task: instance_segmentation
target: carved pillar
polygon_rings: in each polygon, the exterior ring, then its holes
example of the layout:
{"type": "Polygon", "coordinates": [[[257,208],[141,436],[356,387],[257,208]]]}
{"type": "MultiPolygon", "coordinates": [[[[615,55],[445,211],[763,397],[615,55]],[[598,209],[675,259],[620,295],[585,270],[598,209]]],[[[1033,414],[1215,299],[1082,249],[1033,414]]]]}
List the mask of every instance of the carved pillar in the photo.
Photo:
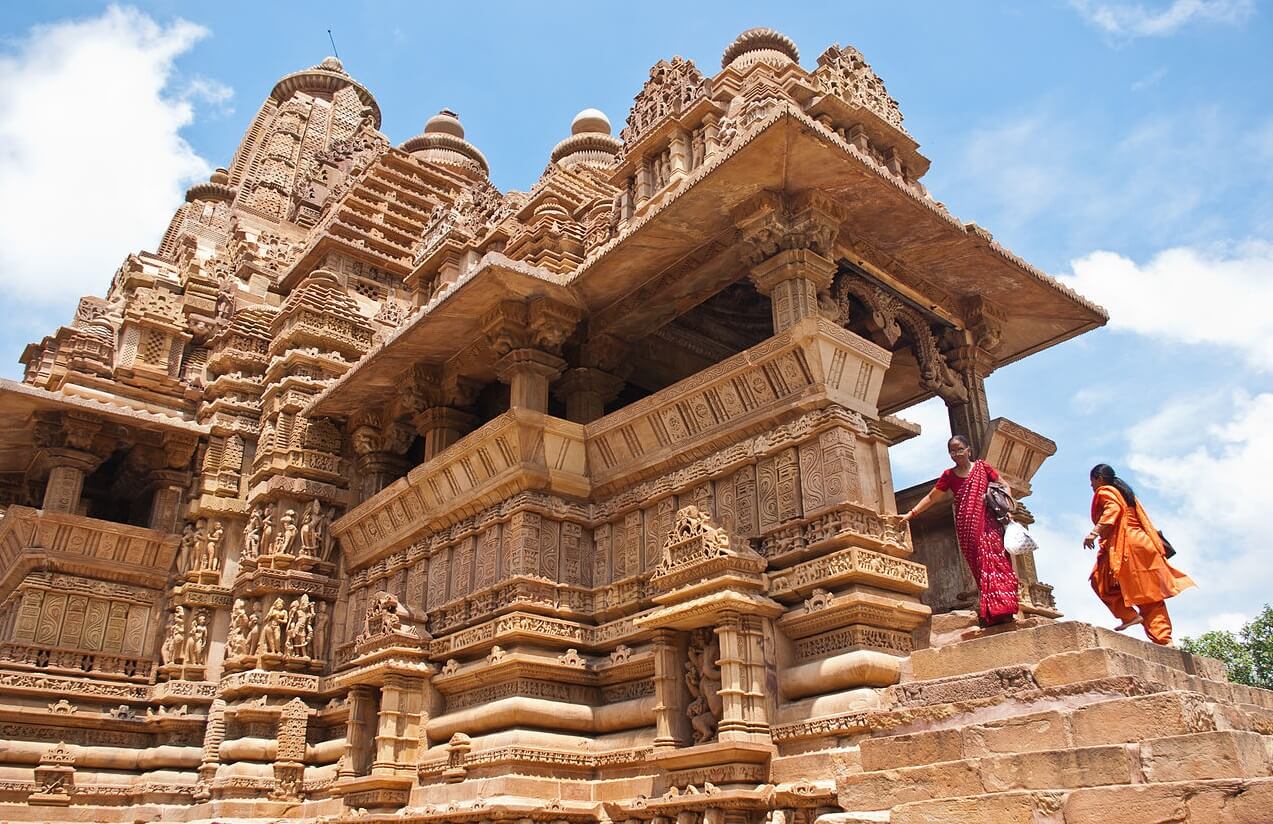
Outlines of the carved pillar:
{"type": "Polygon", "coordinates": [[[510,351],[495,365],[499,379],[510,386],[510,407],[525,409],[546,413],[548,409],[549,385],[565,368],[565,360],[537,349],[523,348],[510,351]]]}
{"type": "Polygon", "coordinates": [[[413,773],[421,744],[422,720],[424,705],[424,687],[422,679],[392,674],[386,676],[381,689],[381,698],[375,742],[375,757],[371,767],[372,774],[388,774],[413,773]]]}
{"type": "Polygon", "coordinates": [[[787,249],[751,268],[751,278],[758,291],[771,298],[774,332],[779,333],[803,319],[818,316],[818,293],[829,288],[836,270],[834,262],[808,249],[787,249]]]}
{"type": "Polygon", "coordinates": [[[554,393],[566,403],[566,419],[582,424],[586,424],[603,417],[605,405],[616,397],[623,388],[624,380],[598,369],[583,367],[567,370],[554,387],[554,393]]]}
{"type": "Polygon", "coordinates": [[[360,489],[361,499],[366,500],[405,474],[409,467],[404,454],[415,434],[410,428],[396,421],[383,422],[377,412],[363,412],[351,419],[352,445],[357,456],[356,467],[361,483],[360,489]]]}
{"type": "Polygon", "coordinates": [[[343,760],[338,772],[338,780],[355,778],[367,774],[371,766],[374,728],[376,709],[375,691],[372,687],[364,685],[356,685],[350,688],[348,699],[349,703],[346,731],[346,745],[343,760]]]}
{"type": "Polygon", "coordinates": [[[952,435],[962,435],[970,440],[974,454],[981,451],[984,446],[984,438],[990,419],[987,394],[985,388],[985,380],[994,369],[994,358],[990,353],[972,344],[967,344],[956,348],[949,353],[951,364],[967,390],[967,399],[962,401],[946,399],[952,435]]]}
{"type": "Polygon", "coordinates": [[[437,406],[423,410],[411,418],[417,432],[424,440],[424,460],[428,461],[455,443],[471,430],[475,420],[473,416],[454,408],[443,406],[437,406]]]}
{"type": "Polygon", "coordinates": [[[830,259],[844,214],[843,208],[817,190],[808,190],[796,195],[783,195],[772,192],[762,192],[736,209],[733,216],[741,234],[743,260],[751,269],[751,278],[759,292],[771,297],[774,333],[781,332],[803,319],[818,316],[818,293],[829,289],[836,271],[836,264],[830,259]]]}
{"type": "Polygon", "coordinates": [[[671,136],[669,144],[671,172],[671,182],[676,183],[685,176],[691,169],[691,142],[689,133],[681,128],[677,128],[671,136]]]}
{"type": "Polygon", "coordinates": [[[656,750],[670,750],[687,744],[690,738],[686,725],[686,705],[683,684],[684,663],[686,655],[679,633],[669,629],[659,629],[654,634],[653,641],[655,658],[656,734],[653,745],[656,750]]]}
{"type": "Polygon", "coordinates": [[[548,412],[549,384],[561,374],[566,364],[559,356],[562,345],[573,331],[581,316],[577,309],[546,298],[536,298],[526,305],[512,301],[504,301],[483,317],[483,329],[491,348],[499,358],[495,367],[498,378],[510,386],[510,407],[548,412]]]}
{"type": "Polygon", "coordinates": [[[721,676],[720,694],[722,706],[717,735],[719,741],[749,741],[750,737],[746,715],[746,699],[748,677],[741,649],[741,616],[735,611],[726,611],[714,631],[718,638],[720,657],[718,664],[721,676]]]}
{"type": "Polygon", "coordinates": [[[755,616],[743,616],[740,623],[740,648],[745,678],[743,684],[744,722],[752,741],[759,739],[767,742],[771,740],[771,733],[769,709],[770,699],[765,687],[767,671],[764,650],[764,620],[755,616]]]}
{"type": "Polygon", "coordinates": [[[45,511],[75,513],[79,506],[85,478],[100,464],[101,459],[93,454],[73,449],[51,448],[44,451],[43,458],[50,468],[42,506],[45,511]]]}
{"type": "Polygon", "coordinates": [[[147,491],[151,498],[151,505],[148,526],[152,529],[167,532],[179,532],[182,518],[182,507],[185,489],[189,481],[188,473],[178,470],[165,469],[150,471],[147,491]]]}

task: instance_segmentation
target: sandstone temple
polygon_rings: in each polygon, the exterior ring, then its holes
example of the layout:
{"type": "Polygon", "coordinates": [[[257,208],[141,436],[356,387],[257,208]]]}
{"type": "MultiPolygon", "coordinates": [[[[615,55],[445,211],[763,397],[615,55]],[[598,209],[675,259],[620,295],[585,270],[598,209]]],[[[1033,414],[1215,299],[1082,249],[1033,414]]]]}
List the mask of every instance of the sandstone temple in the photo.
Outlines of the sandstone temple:
{"type": "MultiPolygon", "coordinates": [[[[806,69],[792,40],[770,29],[750,29],[729,44],[713,75],[680,56],[654,64],[617,136],[605,114],[588,108],[567,125],[531,190],[500,192],[454,111],[441,111],[399,147],[382,135],[377,100],[332,57],[275,83],[227,166],[189,190],[155,251],[128,254],[101,297],[83,297],[71,319],[21,354],[25,378],[0,386],[0,821],[383,821],[443,824],[1273,823],[1273,694],[1228,683],[1221,664],[1061,617],[1030,559],[1017,559],[1023,613],[1013,629],[978,630],[967,609],[977,595],[957,549],[949,511],[932,510],[910,527],[896,514],[928,489],[894,490],[888,450],[919,431],[896,414],[932,396],[1021,498],[1056,445],[1021,424],[991,416],[984,381],[994,370],[1104,324],[1106,314],[952,214],[921,183],[929,165],[881,80],[853,46],[830,46],[806,69]]],[[[1075,546],[1075,575],[1091,561],[1075,546]]]]}

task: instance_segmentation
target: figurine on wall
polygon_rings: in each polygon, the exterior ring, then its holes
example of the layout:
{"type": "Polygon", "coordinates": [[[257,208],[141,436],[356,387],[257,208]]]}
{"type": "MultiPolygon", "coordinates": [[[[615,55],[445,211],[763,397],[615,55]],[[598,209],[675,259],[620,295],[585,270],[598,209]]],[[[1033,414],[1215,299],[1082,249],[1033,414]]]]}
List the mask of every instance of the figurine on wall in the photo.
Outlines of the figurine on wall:
{"type": "Polygon", "coordinates": [[[259,553],[261,542],[261,535],[262,521],[259,509],[253,508],[250,513],[247,523],[244,528],[242,559],[254,559],[259,553]]]}
{"type": "Polygon", "coordinates": [[[287,654],[296,657],[310,657],[310,644],[312,639],[314,612],[307,593],[294,601],[289,612],[287,631],[287,654]]]}
{"type": "Polygon", "coordinates": [[[236,598],[232,607],[229,628],[226,641],[226,651],[228,659],[247,655],[247,638],[252,624],[242,598],[236,598]]]}
{"type": "Polygon", "coordinates": [[[720,654],[718,637],[710,630],[700,630],[693,635],[689,647],[685,678],[692,700],[686,711],[691,723],[696,744],[710,742],[715,736],[724,705],[719,694],[721,687],[721,674],[718,664],[720,654]]]}
{"type": "Polygon", "coordinates": [[[207,523],[205,519],[199,519],[196,523],[194,533],[193,556],[190,571],[202,571],[207,569],[207,554],[208,534],[207,523]]]}
{"type": "Polygon", "coordinates": [[[276,598],[262,622],[261,635],[258,647],[258,654],[282,654],[284,631],[288,618],[288,612],[282,598],[276,598]]]}
{"type": "Polygon", "coordinates": [[[319,601],[316,608],[315,625],[314,633],[310,643],[313,653],[312,657],[321,658],[325,653],[325,641],[330,618],[327,603],[323,601],[319,601]]]}
{"type": "Polygon", "coordinates": [[[319,549],[319,532],[322,520],[322,508],[319,500],[315,499],[304,509],[300,531],[301,552],[302,556],[317,557],[319,549]]]}
{"type": "Polygon", "coordinates": [[[294,510],[288,509],[281,518],[282,530],[277,540],[277,544],[274,550],[276,554],[291,555],[295,554],[295,545],[297,534],[296,519],[294,510]]]}
{"type": "Polygon", "coordinates": [[[207,651],[208,631],[208,616],[206,610],[200,610],[195,616],[185,640],[183,662],[186,666],[199,666],[204,665],[207,651]]]}
{"type": "Polygon", "coordinates": [[[204,569],[211,571],[219,571],[221,545],[224,535],[224,529],[221,521],[216,521],[208,534],[205,546],[205,556],[204,569]]]}
{"type": "Polygon", "coordinates": [[[185,612],[183,607],[179,606],[174,609],[165,631],[164,639],[161,645],[161,665],[167,665],[180,663],[184,649],[184,638],[185,612]]]}
{"type": "Polygon", "coordinates": [[[271,508],[267,505],[261,506],[261,527],[260,550],[267,553],[273,551],[274,532],[273,513],[271,508]]]}
{"type": "Polygon", "coordinates": [[[335,507],[328,507],[322,512],[318,533],[319,542],[321,549],[320,560],[327,562],[332,561],[335,547],[335,539],[331,531],[331,525],[336,515],[335,507]]]}
{"type": "Polygon", "coordinates": [[[248,615],[248,622],[246,636],[246,640],[244,646],[244,654],[254,654],[258,650],[261,628],[260,603],[254,601],[251,608],[251,612],[248,615]]]}
{"type": "Polygon", "coordinates": [[[195,526],[188,521],[184,526],[180,542],[177,565],[177,574],[183,575],[192,568],[195,562],[195,526]]]}

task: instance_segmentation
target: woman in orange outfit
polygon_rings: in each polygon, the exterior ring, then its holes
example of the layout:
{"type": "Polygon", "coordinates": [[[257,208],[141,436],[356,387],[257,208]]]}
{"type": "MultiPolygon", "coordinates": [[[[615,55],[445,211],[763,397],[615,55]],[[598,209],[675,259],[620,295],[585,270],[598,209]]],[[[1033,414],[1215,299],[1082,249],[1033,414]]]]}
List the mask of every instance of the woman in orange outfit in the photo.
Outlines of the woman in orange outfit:
{"type": "Polygon", "coordinates": [[[1084,547],[1091,549],[1099,538],[1100,547],[1090,581],[1097,595],[1121,622],[1115,629],[1122,630],[1143,623],[1147,635],[1155,644],[1168,645],[1172,640],[1172,626],[1164,601],[1195,585],[1189,577],[1168,564],[1163,543],[1129,485],[1116,476],[1114,469],[1106,464],[1099,464],[1091,470],[1090,479],[1094,494],[1091,511],[1094,528],[1084,540],[1084,547]]]}

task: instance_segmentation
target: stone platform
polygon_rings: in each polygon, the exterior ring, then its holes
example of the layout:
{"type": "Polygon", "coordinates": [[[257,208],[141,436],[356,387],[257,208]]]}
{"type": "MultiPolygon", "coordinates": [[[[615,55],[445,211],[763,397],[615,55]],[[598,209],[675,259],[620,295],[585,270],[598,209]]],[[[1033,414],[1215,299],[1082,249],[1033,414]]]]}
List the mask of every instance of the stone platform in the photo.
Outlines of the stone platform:
{"type": "Polygon", "coordinates": [[[958,618],[942,616],[933,635],[944,643],[913,653],[904,681],[886,691],[888,707],[868,719],[874,733],[834,759],[837,800],[846,813],[821,816],[822,823],[888,822],[892,824],[1187,824],[1266,824],[1273,821],[1273,692],[1227,683],[1217,662],[1081,623],[1042,623],[1017,631],[958,631],[958,618]]]}

